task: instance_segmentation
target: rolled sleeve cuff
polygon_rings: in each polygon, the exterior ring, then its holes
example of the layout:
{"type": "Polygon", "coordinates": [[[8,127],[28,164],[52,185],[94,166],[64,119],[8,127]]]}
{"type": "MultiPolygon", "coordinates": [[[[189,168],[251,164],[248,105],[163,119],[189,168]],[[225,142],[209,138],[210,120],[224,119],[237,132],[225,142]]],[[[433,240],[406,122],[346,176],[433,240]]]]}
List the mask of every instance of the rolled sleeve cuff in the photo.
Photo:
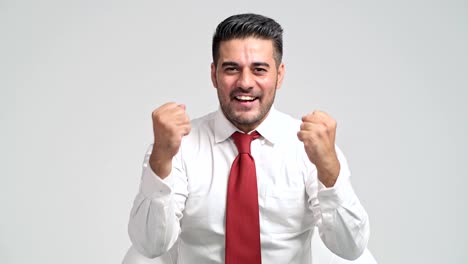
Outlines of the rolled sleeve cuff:
{"type": "Polygon", "coordinates": [[[333,186],[328,188],[319,181],[318,182],[318,198],[321,205],[322,209],[326,208],[335,209],[345,204],[355,200],[356,196],[353,189],[349,179],[350,177],[350,172],[345,163],[345,166],[341,166],[339,174],[337,180],[333,186]]]}
{"type": "Polygon", "coordinates": [[[141,191],[146,197],[151,198],[161,198],[165,196],[169,197],[172,191],[171,187],[173,183],[172,173],[163,179],[156,175],[148,164],[144,164],[144,166],[142,178],[141,191]]]}

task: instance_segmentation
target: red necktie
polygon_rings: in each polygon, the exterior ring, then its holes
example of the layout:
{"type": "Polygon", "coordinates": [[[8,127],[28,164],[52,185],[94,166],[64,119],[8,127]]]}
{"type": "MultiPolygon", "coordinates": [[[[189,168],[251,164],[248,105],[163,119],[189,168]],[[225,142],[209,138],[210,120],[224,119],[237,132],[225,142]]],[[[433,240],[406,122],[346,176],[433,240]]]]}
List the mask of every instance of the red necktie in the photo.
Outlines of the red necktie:
{"type": "Polygon", "coordinates": [[[232,136],[239,153],[232,165],[228,183],[226,214],[226,234],[225,247],[226,245],[225,260],[225,264],[261,264],[260,234],[258,196],[255,162],[250,153],[250,145],[252,141],[260,136],[255,130],[252,134],[244,134],[236,131],[232,136]]]}

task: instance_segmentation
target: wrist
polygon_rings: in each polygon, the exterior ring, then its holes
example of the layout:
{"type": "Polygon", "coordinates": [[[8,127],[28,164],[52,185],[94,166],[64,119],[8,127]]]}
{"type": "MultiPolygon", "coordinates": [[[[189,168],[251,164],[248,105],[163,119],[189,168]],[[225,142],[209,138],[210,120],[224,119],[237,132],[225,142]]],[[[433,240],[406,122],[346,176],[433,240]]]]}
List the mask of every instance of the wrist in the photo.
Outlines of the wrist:
{"type": "Polygon", "coordinates": [[[330,188],[328,187],[333,187],[336,182],[340,172],[340,164],[338,160],[336,160],[336,161],[326,166],[317,167],[317,172],[318,178],[322,183],[325,187],[330,188]]]}
{"type": "Polygon", "coordinates": [[[154,173],[162,179],[166,178],[170,173],[172,169],[172,158],[162,157],[153,152],[151,155],[149,160],[149,164],[154,173]]]}

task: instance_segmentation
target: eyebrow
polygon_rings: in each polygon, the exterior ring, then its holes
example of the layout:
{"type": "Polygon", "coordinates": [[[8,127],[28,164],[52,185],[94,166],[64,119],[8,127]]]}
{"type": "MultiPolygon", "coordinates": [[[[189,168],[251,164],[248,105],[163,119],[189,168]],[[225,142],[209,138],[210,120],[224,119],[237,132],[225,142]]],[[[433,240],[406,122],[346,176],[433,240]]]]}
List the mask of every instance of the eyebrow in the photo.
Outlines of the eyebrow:
{"type": "Polygon", "coordinates": [[[221,66],[223,67],[230,66],[237,66],[235,67],[239,66],[239,64],[235,62],[229,61],[225,62],[223,62],[221,66]]]}
{"type": "Polygon", "coordinates": [[[264,62],[256,62],[252,64],[255,66],[259,66],[268,67],[269,69],[270,65],[268,63],[264,62]]]}
{"type": "MultiPolygon", "coordinates": [[[[223,62],[221,66],[223,67],[232,66],[238,67],[239,65],[238,63],[231,61],[226,61],[228,62],[223,62]]],[[[260,66],[267,67],[269,68],[270,66],[268,63],[264,62],[255,62],[251,64],[256,67],[260,66]]]]}

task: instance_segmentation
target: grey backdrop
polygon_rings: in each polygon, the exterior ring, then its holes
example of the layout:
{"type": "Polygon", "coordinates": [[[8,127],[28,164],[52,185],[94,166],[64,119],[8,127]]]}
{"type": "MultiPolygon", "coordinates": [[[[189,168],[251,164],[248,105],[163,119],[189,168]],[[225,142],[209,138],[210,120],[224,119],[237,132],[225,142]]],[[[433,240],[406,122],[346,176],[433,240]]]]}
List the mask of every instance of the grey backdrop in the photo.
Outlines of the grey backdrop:
{"type": "Polygon", "coordinates": [[[349,159],[355,188],[370,215],[372,233],[369,247],[380,263],[467,263],[467,189],[467,136],[468,10],[466,1],[312,1],[300,4],[291,1],[179,2],[95,0],[84,1],[42,0],[0,0],[0,132],[0,263],[120,263],[130,243],[126,231],[129,212],[138,187],[143,154],[152,139],[150,113],[156,107],[169,100],[185,103],[192,118],[217,109],[217,99],[209,77],[211,37],[217,23],[231,14],[248,11],[261,13],[277,19],[284,26],[286,76],[284,84],[277,96],[276,108],[298,117],[315,109],[326,110],[339,121],[337,140],[349,159]]]}

